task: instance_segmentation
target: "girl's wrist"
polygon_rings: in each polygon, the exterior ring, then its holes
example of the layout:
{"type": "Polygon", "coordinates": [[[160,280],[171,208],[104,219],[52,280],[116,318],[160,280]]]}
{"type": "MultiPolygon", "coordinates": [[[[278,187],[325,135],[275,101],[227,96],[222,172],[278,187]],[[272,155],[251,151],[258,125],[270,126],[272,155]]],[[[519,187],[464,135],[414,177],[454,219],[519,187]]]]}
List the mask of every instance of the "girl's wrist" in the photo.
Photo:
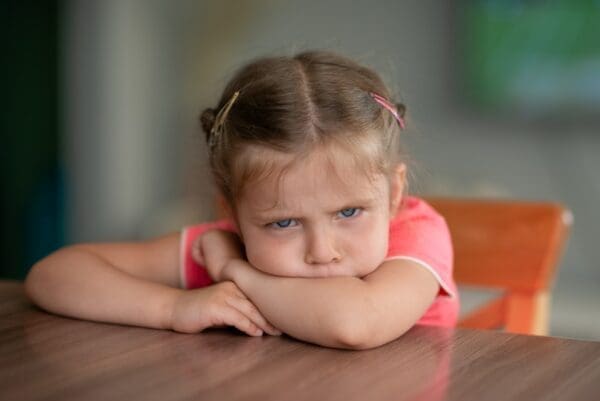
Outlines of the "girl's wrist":
{"type": "Polygon", "coordinates": [[[179,298],[185,290],[177,288],[169,288],[165,288],[163,295],[160,298],[158,315],[159,319],[158,323],[160,328],[172,330],[173,328],[173,317],[177,302],[179,298]]]}
{"type": "Polygon", "coordinates": [[[212,279],[217,282],[228,280],[223,276],[223,271],[226,265],[233,259],[242,258],[241,243],[236,234],[226,231],[218,229],[211,229],[203,234],[200,244],[204,261],[204,265],[207,269],[212,279]]]}
{"type": "Polygon", "coordinates": [[[225,264],[221,272],[221,281],[229,281],[236,282],[236,274],[241,267],[243,270],[243,266],[241,266],[239,259],[229,259],[225,264]]]}
{"type": "Polygon", "coordinates": [[[266,275],[252,266],[246,260],[237,258],[228,260],[223,269],[221,275],[222,280],[232,281],[238,285],[241,288],[251,280],[259,275],[266,275]]]}

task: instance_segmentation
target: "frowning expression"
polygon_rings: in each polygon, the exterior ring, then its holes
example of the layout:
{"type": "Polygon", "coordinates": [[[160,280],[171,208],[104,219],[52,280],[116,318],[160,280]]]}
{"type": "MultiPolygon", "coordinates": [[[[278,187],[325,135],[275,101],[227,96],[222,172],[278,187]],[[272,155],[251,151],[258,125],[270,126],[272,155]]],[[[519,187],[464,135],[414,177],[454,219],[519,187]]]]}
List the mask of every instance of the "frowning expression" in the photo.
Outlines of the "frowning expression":
{"type": "MultiPolygon", "coordinates": [[[[293,162],[280,174],[270,174],[247,187],[236,205],[236,220],[245,245],[247,258],[252,265],[264,272],[279,276],[297,277],[364,276],[376,269],[383,261],[387,253],[389,224],[401,192],[400,181],[391,180],[383,174],[374,172],[369,174],[351,163],[336,163],[334,158],[324,152],[314,152],[310,156],[293,162]]],[[[278,158],[284,165],[286,156],[273,152],[272,158],[278,158]]]]}

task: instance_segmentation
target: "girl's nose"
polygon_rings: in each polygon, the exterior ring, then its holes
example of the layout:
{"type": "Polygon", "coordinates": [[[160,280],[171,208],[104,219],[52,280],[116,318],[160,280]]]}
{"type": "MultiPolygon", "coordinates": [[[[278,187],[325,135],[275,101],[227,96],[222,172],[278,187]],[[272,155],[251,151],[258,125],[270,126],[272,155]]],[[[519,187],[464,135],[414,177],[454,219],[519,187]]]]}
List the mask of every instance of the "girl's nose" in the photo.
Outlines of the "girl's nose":
{"type": "Polygon", "coordinates": [[[313,265],[334,263],[340,261],[342,257],[336,246],[336,242],[334,236],[330,233],[326,231],[319,231],[313,230],[313,233],[308,234],[307,247],[305,257],[305,263],[313,265]]]}

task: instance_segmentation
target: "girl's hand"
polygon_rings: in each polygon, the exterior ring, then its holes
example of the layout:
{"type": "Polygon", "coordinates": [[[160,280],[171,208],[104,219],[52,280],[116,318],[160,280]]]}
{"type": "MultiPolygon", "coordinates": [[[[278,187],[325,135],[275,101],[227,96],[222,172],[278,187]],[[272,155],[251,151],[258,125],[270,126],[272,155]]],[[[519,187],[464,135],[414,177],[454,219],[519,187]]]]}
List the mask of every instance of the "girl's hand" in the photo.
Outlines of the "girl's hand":
{"type": "Polygon", "coordinates": [[[212,279],[216,282],[223,281],[222,270],[229,261],[233,259],[243,259],[243,245],[238,235],[234,233],[217,229],[213,229],[206,232],[200,236],[193,249],[192,254],[197,263],[204,265],[212,279]]]}
{"type": "Polygon", "coordinates": [[[210,327],[232,326],[251,336],[261,336],[263,332],[273,335],[281,335],[280,331],[268,323],[256,307],[233,282],[227,281],[199,289],[182,291],[175,301],[171,315],[171,328],[175,331],[185,333],[196,333],[210,327]]]}

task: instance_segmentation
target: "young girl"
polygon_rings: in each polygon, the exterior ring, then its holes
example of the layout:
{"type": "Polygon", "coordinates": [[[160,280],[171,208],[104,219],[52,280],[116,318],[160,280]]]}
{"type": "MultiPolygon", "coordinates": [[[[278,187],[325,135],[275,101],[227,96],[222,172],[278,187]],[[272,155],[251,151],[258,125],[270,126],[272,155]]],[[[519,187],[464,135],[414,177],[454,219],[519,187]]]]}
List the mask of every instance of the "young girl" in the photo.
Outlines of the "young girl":
{"type": "Polygon", "coordinates": [[[448,230],[443,218],[421,199],[404,196],[406,167],[399,155],[405,107],[392,101],[389,90],[375,72],[335,53],[311,50],[292,57],[272,57],[255,60],[238,71],[226,87],[216,109],[205,109],[200,119],[207,138],[211,169],[231,219],[185,227],[182,231],[144,242],[79,244],[60,249],[34,265],[24,284],[28,295],[39,306],[51,312],[78,318],[195,333],[214,326],[233,326],[252,336],[285,334],[320,345],[356,349],[373,348],[397,338],[415,324],[451,326],[457,321],[458,295],[452,277],[452,248],[448,230]]]}

